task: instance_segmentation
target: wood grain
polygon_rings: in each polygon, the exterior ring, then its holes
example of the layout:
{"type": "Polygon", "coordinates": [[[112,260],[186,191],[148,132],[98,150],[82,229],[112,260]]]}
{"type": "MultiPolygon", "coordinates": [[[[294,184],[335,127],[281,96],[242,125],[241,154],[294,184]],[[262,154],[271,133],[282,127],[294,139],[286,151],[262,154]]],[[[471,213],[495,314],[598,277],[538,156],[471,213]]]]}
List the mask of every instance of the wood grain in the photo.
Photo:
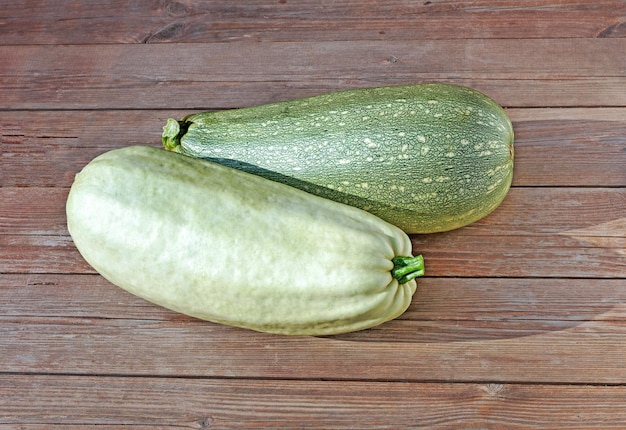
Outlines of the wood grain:
{"type": "MultiPolygon", "coordinates": [[[[599,246],[572,231],[614,221],[614,215],[626,213],[626,190],[622,188],[589,188],[573,189],[520,187],[512,189],[500,207],[488,217],[463,229],[445,233],[413,236],[414,252],[423,254],[427,263],[428,276],[479,277],[494,275],[513,277],[555,277],[584,278],[623,277],[626,272],[626,262],[621,251],[626,248],[626,232],[616,224],[614,228],[598,232],[597,237],[608,237],[611,241],[599,246]]],[[[0,193],[9,203],[0,215],[0,243],[4,251],[0,256],[0,265],[5,273],[93,273],[92,269],[81,259],[67,234],[65,223],[65,203],[67,188],[30,188],[26,191],[5,187],[0,189],[0,193]]]]}
{"type": "MultiPolygon", "coordinates": [[[[507,277],[590,278],[624,278],[625,264],[623,251],[625,244],[623,233],[619,232],[610,247],[577,238],[554,234],[492,237],[480,235],[442,235],[430,238],[413,237],[414,253],[423,255],[427,263],[428,276],[463,277],[478,277],[501,276],[507,277]]],[[[80,256],[69,236],[0,235],[0,245],[3,249],[0,259],[0,265],[3,273],[51,273],[56,274],[95,273],[80,256]]]]}
{"type": "Polygon", "coordinates": [[[442,81],[466,85],[484,92],[506,107],[594,106],[605,107],[626,105],[625,84],[626,57],[614,54],[626,51],[626,39],[522,39],[516,40],[486,39],[403,41],[295,42],[273,43],[235,42],[220,44],[59,45],[0,46],[0,78],[3,96],[0,100],[0,109],[79,109],[136,108],[199,109],[226,108],[258,104],[288,98],[294,98],[347,88],[429,81],[442,81]],[[250,63],[256,67],[241,67],[250,63]]]}
{"type": "MultiPolygon", "coordinates": [[[[410,331],[404,330],[402,337],[383,327],[375,334],[371,331],[342,335],[335,338],[356,340],[362,337],[370,341],[390,339],[422,343],[445,339],[457,341],[519,337],[521,333],[540,334],[575,327],[583,322],[596,321],[610,321],[623,322],[626,318],[623,313],[626,302],[626,293],[621,279],[601,280],[577,279],[461,278],[441,278],[427,277],[419,280],[419,287],[410,307],[400,320],[409,321],[420,330],[410,331]]],[[[205,323],[151,304],[116,287],[98,275],[8,274],[0,278],[0,302],[4,303],[2,317],[30,319],[46,318],[52,320],[56,318],[119,319],[177,322],[201,326],[205,323]]]]}
{"type": "Polygon", "coordinates": [[[190,42],[197,43],[228,42],[240,40],[252,41],[333,40],[394,40],[520,38],[566,38],[625,37],[624,3],[616,0],[558,2],[543,0],[521,2],[510,0],[489,1],[483,0],[469,2],[448,0],[406,2],[397,0],[381,3],[370,0],[333,2],[303,1],[272,1],[220,2],[215,0],[202,2],[153,0],[137,3],[115,0],[104,3],[72,2],[62,9],[52,0],[33,2],[21,0],[6,5],[0,35],[0,44],[61,44],[190,42]]]}
{"type": "MultiPolygon", "coordinates": [[[[424,239],[463,233],[469,235],[482,235],[486,227],[499,233],[512,235],[550,233],[561,233],[570,229],[578,229],[611,220],[614,214],[620,214],[625,205],[625,196],[623,188],[576,188],[564,189],[556,188],[514,187],[499,208],[489,216],[461,230],[441,234],[423,235],[424,239]],[[538,225],[534,218],[543,212],[546,217],[545,223],[538,225]],[[576,207],[576,214],[570,209],[576,207]],[[513,217],[513,213],[520,217],[513,217]]],[[[1,195],[7,199],[9,206],[1,213],[0,233],[39,234],[43,235],[66,234],[64,206],[68,188],[42,188],[32,187],[27,190],[17,188],[5,187],[0,190],[1,195]],[[48,229],[40,229],[44,224],[47,216],[48,229]],[[28,223],[29,216],[34,220],[28,223]]]]}
{"type": "Polygon", "coordinates": [[[39,373],[50,374],[158,376],[221,378],[259,378],[394,381],[454,381],[458,382],[493,381],[531,383],[626,384],[626,360],[623,346],[626,341],[626,323],[615,321],[593,321],[560,327],[538,334],[523,330],[516,334],[510,329],[509,337],[473,336],[466,339],[443,337],[431,342],[409,341],[420,328],[420,322],[395,320],[375,329],[345,338],[320,338],[275,336],[214,324],[180,320],[171,322],[128,319],[105,320],[92,318],[40,318],[5,317],[0,328],[0,347],[3,352],[3,371],[8,373],[31,374],[39,373]],[[570,353],[579,349],[584,345],[584,354],[570,353]]]}
{"type": "MultiPolygon", "coordinates": [[[[601,188],[513,187],[501,205],[490,215],[464,228],[445,233],[413,236],[429,243],[436,241],[440,238],[478,236],[489,236],[493,233],[510,236],[569,235],[576,236],[576,231],[617,220],[614,216],[624,214],[626,210],[626,191],[621,187],[601,188]],[[537,223],[537,218],[543,219],[543,223],[537,223]]],[[[30,187],[26,190],[19,188],[5,187],[0,189],[0,196],[6,198],[7,204],[0,212],[0,233],[49,236],[56,235],[67,235],[65,215],[65,203],[69,189],[48,187],[30,187]]],[[[612,236],[609,224],[605,236],[612,236]]],[[[620,226],[616,224],[614,228],[617,233],[620,226]]]]}
{"type": "Polygon", "coordinates": [[[530,0],[334,1],[291,0],[233,2],[173,0],[67,2],[20,0],[4,3],[0,19],[0,331],[0,429],[165,428],[245,428],[626,429],[626,56],[626,6],[623,0],[571,1],[530,0]],[[493,214],[466,228],[443,234],[411,237],[415,249],[426,257],[427,271],[405,315],[373,329],[331,337],[280,337],[204,322],[155,306],[110,284],[87,265],[66,233],[64,200],[76,172],[99,153],[133,144],[159,146],[164,120],[197,111],[241,107],[352,88],[433,81],[456,83],[483,91],[507,109],[516,131],[516,173],[510,194],[493,214]]]}
{"type": "MultiPolygon", "coordinates": [[[[105,110],[101,111],[40,111],[28,112],[12,111],[4,112],[0,119],[0,143],[3,155],[3,166],[0,184],[7,187],[22,186],[44,186],[69,187],[75,174],[94,157],[105,151],[129,145],[143,145],[160,146],[161,129],[168,117],[179,118],[196,110],[105,110]]],[[[626,186],[626,108],[513,109],[506,110],[513,121],[515,133],[515,165],[514,186],[584,186],[607,187],[626,186]],[[538,160],[550,160],[546,164],[538,160]]]]}
{"type": "Polygon", "coordinates": [[[339,385],[332,381],[295,381],[167,378],[63,377],[48,375],[20,377],[2,375],[0,379],[0,395],[3,399],[3,414],[0,420],[0,429],[15,425],[28,429],[49,425],[62,426],[70,429],[74,426],[95,426],[141,428],[299,428],[317,427],[328,429],[357,428],[398,428],[441,429],[455,428],[560,429],[586,429],[590,428],[619,429],[626,425],[626,414],[622,407],[626,397],[626,388],[611,386],[567,386],[502,384],[498,383],[458,384],[371,383],[356,381],[346,381],[339,385]]]}

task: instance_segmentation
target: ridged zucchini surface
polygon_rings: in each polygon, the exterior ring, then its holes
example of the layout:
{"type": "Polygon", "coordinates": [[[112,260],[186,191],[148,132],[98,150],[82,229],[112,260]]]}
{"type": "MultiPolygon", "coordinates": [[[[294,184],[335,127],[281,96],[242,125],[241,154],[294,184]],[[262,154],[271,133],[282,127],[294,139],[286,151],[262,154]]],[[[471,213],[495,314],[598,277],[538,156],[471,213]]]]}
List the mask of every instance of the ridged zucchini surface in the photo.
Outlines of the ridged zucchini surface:
{"type": "Polygon", "coordinates": [[[100,274],[119,287],[159,305],[202,319],[265,332],[288,334],[325,335],[365,329],[397,317],[406,310],[416,289],[415,277],[423,275],[422,256],[412,257],[412,242],[400,229],[362,210],[309,194],[286,185],[210,162],[150,147],[137,146],[107,152],[92,160],[75,178],[66,205],[68,229],[80,253],[100,274]]]}

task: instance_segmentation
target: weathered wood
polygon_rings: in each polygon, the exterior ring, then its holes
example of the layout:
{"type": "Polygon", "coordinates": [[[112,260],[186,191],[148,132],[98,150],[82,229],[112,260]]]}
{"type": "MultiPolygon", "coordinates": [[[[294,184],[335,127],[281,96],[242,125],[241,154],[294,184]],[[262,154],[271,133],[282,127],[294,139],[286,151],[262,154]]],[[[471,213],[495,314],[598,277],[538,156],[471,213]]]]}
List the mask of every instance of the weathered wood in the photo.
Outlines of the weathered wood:
{"type": "MultiPolygon", "coordinates": [[[[417,343],[450,341],[491,340],[543,334],[574,327],[588,321],[625,321],[626,292],[623,287],[624,280],[594,280],[591,288],[592,280],[581,279],[441,278],[426,278],[419,279],[419,287],[408,310],[398,320],[407,322],[381,326],[375,330],[334,336],[338,339],[349,340],[410,342],[417,343]]],[[[206,323],[149,303],[116,287],[98,275],[7,275],[0,277],[0,303],[4,303],[2,316],[9,322],[19,318],[26,322],[53,321],[58,318],[117,319],[160,321],[200,327],[206,323]]]]}
{"type": "Polygon", "coordinates": [[[624,186],[626,182],[626,120],[604,121],[589,121],[581,118],[577,120],[539,120],[514,122],[516,144],[515,149],[515,172],[514,185],[533,186],[557,185],[576,186],[589,186],[593,184],[601,184],[607,186],[624,186]]]}
{"type": "MultiPolygon", "coordinates": [[[[457,234],[453,231],[435,235],[418,235],[428,243],[430,238],[435,241],[440,238],[459,237],[465,235],[493,236],[497,235],[516,236],[535,236],[555,234],[567,237],[577,236],[571,231],[583,228],[591,228],[606,223],[622,219],[626,212],[626,189],[621,187],[610,188],[540,187],[513,187],[501,205],[490,215],[465,228],[462,234],[457,234]]],[[[612,233],[600,232],[613,237],[624,237],[626,231],[618,229],[616,224],[612,233]]]]}
{"type": "Polygon", "coordinates": [[[401,320],[391,321],[380,327],[389,333],[386,337],[375,328],[354,339],[301,337],[271,335],[215,324],[184,320],[170,322],[126,319],[105,320],[90,318],[38,318],[4,317],[0,329],[0,348],[3,352],[3,372],[61,374],[150,376],[312,379],[398,381],[498,381],[528,383],[557,383],[626,384],[626,357],[623,352],[626,341],[626,323],[615,321],[592,321],[558,328],[538,334],[525,331],[502,338],[472,336],[468,339],[444,337],[432,342],[409,341],[403,335],[420,329],[420,322],[401,320]]]}
{"type": "Polygon", "coordinates": [[[70,237],[65,235],[18,235],[0,234],[0,273],[94,273],[92,269],[81,257],[70,237]]]}
{"type": "Polygon", "coordinates": [[[531,0],[333,1],[291,0],[233,2],[173,0],[66,2],[18,0],[4,4],[0,25],[0,401],[0,429],[82,428],[97,426],[116,428],[349,428],[626,429],[626,126],[626,10],[623,0],[571,1],[531,0]],[[516,169],[513,189],[503,204],[491,216],[456,232],[412,237],[415,249],[426,256],[427,270],[407,312],[397,319],[370,330],[323,338],[273,336],[201,321],[155,306],[112,285],[86,265],[67,233],[63,204],[75,173],[95,156],[110,149],[135,144],[159,146],[164,119],[197,111],[247,106],[352,88],[429,81],[457,83],[481,90],[506,107],[516,131],[516,169]]]}
{"type": "MultiPolygon", "coordinates": [[[[512,188],[506,199],[496,211],[487,217],[463,229],[445,233],[413,236],[414,252],[423,254],[427,262],[428,276],[467,277],[504,276],[511,277],[623,278],[626,273],[625,249],[626,240],[623,215],[626,211],[626,188],[527,188],[512,188]]],[[[93,273],[92,269],[82,260],[66,231],[64,206],[68,189],[50,188],[30,189],[26,191],[3,187],[0,191],[9,203],[0,216],[0,259],[1,272],[12,273],[93,273]]]]}
{"type": "Polygon", "coordinates": [[[625,77],[626,57],[615,54],[626,50],[626,39],[610,39],[562,39],[382,41],[253,43],[243,42],[205,44],[93,45],[46,46],[42,45],[0,46],[0,88],[4,88],[0,109],[65,109],[144,108],[191,109],[236,107],[316,94],[345,88],[427,81],[442,81],[463,84],[485,92],[506,107],[626,106],[625,77]],[[242,67],[252,63],[256,67],[242,67]]]}
{"type": "Polygon", "coordinates": [[[368,0],[325,3],[316,1],[245,1],[233,2],[205,1],[201,2],[152,0],[136,3],[117,0],[104,3],[89,3],[75,2],[61,9],[53,0],[35,1],[12,1],[4,7],[0,44],[79,44],[104,43],[209,42],[227,42],[235,40],[276,41],[307,40],[395,40],[463,38],[503,38],[624,37],[626,30],[624,22],[624,3],[618,0],[556,2],[548,0],[522,2],[511,0],[495,1],[426,1],[406,2],[395,0],[382,3],[368,0]]]}
{"type": "MultiPolygon", "coordinates": [[[[178,118],[195,111],[189,110],[175,110],[155,111],[150,110],[112,111],[92,111],[4,112],[0,118],[0,143],[3,155],[0,186],[46,186],[69,187],[75,174],[95,156],[105,151],[133,144],[159,146],[162,128],[168,117],[178,118]]],[[[516,133],[515,148],[515,160],[514,186],[626,186],[626,108],[602,108],[588,109],[572,108],[568,109],[508,109],[516,133]]]]}
{"type": "MultiPolygon", "coordinates": [[[[418,237],[413,239],[415,253],[422,253],[428,264],[429,273],[435,276],[463,277],[468,276],[487,277],[494,276],[519,277],[605,278],[622,278],[626,272],[626,262],[624,258],[624,251],[626,244],[623,233],[611,239],[610,244],[600,244],[563,234],[559,235],[534,235],[512,236],[444,235],[430,238],[418,237]]],[[[540,220],[542,214],[537,214],[540,220]]]]}
{"type": "Polygon", "coordinates": [[[0,200],[3,204],[0,208],[0,234],[12,233],[49,236],[50,235],[68,235],[65,216],[65,202],[70,188],[0,187],[0,200]]]}
{"type": "MultiPolygon", "coordinates": [[[[585,278],[623,278],[626,271],[624,252],[626,245],[623,233],[619,231],[613,235],[588,238],[564,234],[533,234],[502,236],[457,233],[425,237],[413,237],[414,253],[422,254],[426,260],[428,276],[463,277],[489,277],[493,276],[514,277],[585,278]]],[[[80,256],[69,236],[4,235],[0,235],[0,268],[3,273],[52,273],[56,274],[71,273],[95,273],[80,256]]]]}
{"type": "MultiPolygon", "coordinates": [[[[614,216],[626,214],[626,192],[625,188],[513,187],[501,205],[490,215],[462,229],[440,234],[414,235],[424,240],[427,244],[444,237],[487,236],[491,233],[510,236],[527,236],[552,235],[577,236],[576,231],[620,220],[614,216]]],[[[22,234],[48,236],[55,235],[67,235],[65,205],[69,188],[43,187],[1,187],[0,198],[5,203],[0,209],[0,234],[22,234]]],[[[619,230],[616,223],[613,234],[606,231],[600,233],[608,237],[623,237],[625,232],[619,230]]]]}
{"type": "Polygon", "coordinates": [[[564,386],[488,383],[470,384],[341,382],[325,381],[225,380],[149,378],[26,376],[2,375],[0,379],[0,394],[3,400],[3,413],[0,419],[0,429],[13,425],[28,429],[49,425],[71,428],[75,426],[117,426],[127,428],[317,428],[334,429],[357,428],[404,428],[427,429],[470,428],[499,429],[620,429],[626,426],[626,388],[610,386],[564,386]]]}

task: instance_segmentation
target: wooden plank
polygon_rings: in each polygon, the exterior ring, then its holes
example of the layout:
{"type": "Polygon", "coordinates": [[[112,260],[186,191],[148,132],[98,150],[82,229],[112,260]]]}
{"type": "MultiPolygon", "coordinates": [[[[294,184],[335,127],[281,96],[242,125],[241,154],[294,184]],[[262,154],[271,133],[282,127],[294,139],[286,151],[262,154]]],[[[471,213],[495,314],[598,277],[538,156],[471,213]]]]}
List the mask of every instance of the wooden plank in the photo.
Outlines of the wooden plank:
{"type": "MultiPolygon", "coordinates": [[[[555,234],[533,234],[502,236],[457,233],[412,237],[414,253],[424,255],[428,276],[443,277],[524,277],[573,278],[623,278],[625,272],[624,249],[626,248],[623,233],[618,237],[607,237],[608,244],[589,242],[584,238],[555,234]]],[[[50,273],[55,274],[94,274],[94,270],[82,259],[69,236],[13,235],[0,235],[0,272],[34,274],[50,273]]]]}
{"type": "Polygon", "coordinates": [[[25,235],[21,234],[15,235],[0,234],[0,273],[94,273],[93,269],[83,260],[70,237],[66,235],[25,235]]]}
{"type": "Polygon", "coordinates": [[[173,115],[178,118],[185,114],[181,111],[92,111],[35,111],[26,113],[18,111],[4,112],[0,121],[0,143],[2,151],[2,174],[0,186],[51,186],[70,187],[75,175],[81,168],[98,155],[109,150],[130,145],[144,145],[161,146],[161,132],[167,118],[173,115]]]}
{"type": "MultiPolygon", "coordinates": [[[[25,113],[18,111],[4,112],[0,121],[0,143],[3,155],[0,186],[46,186],[69,187],[76,173],[95,156],[105,151],[133,144],[159,146],[162,127],[168,117],[180,118],[194,110],[162,110],[104,111],[38,111],[25,113]]],[[[591,109],[563,108],[559,109],[508,109],[516,133],[514,186],[626,186],[626,108],[597,108],[591,109]]]]}
{"type": "Polygon", "coordinates": [[[515,132],[515,172],[514,185],[541,186],[548,184],[574,186],[589,186],[595,183],[602,183],[608,186],[624,186],[626,182],[626,119],[611,121],[596,121],[585,119],[547,119],[524,121],[515,121],[515,113],[512,112],[515,132]]]}
{"type": "MultiPolygon", "coordinates": [[[[431,342],[504,339],[549,333],[574,327],[588,321],[626,321],[626,293],[623,280],[477,278],[424,278],[419,280],[419,287],[408,310],[393,325],[384,325],[374,330],[340,335],[334,338],[345,340],[384,341],[422,343],[431,342]]],[[[9,322],[19,318],[30,322],[52,321],[69,318],[142,320],[200,326],[206,323],[149,303],[116,287],[98,275],[14,275],[6,274],[0,277],[0,303],[4,303],[2,318],[9,322]]]]}
{"type": "Polygon", "coordinates": [[[577,279],[481,278],[472,279],[462,278],[424,278],[419,280],[419,288],[414,296],[413,303],[403,318],[411,320],[423,320],[430,321],[449,320],[454,322],[465,321],[479,321],[490,323],[501,321],[517,321],[521,324],[529,324],[533,321],[557,321],[568,327],[568,322],[573,324],[583,321],[599,321],[603,320],[622,321],[626,318],[626,293],[623,280],[577,279]]]}
{"type": "Polygon", "coordinates": [[[513,122],[521,123],[539,121],[565,121],[574,123],[579,121],[592,122],[598,121],[620,123],[626,121],[626,110],[615,108],[543,108],[507,109],[507,113],[511,118],[513,122]]]}
{"type": "Polygon", "coordinates": [[[3,90],[0,109],[65,109],[156,108],[181,109],[224,108],[258,104],[287,98],[294,98],[347,88],[426,81],[444,81],[471,86],[488,94],[501,104],[508,107],[599,106],[626,106],[626,93],[622,90],[626,84],[626,57],[614,54],[626,51],[626,39],[591,39],[455,40],[251,43],[245,42],[202,44],[80,45],[47,46],[39,45],[0,46],[0,78],[0,86],[3,90]]]}
{"type": "MultiPolygon", "coordinates": [[[[534,236],[556,234],[567,236],[575,236],[570,231],[584,228],[588,228],[623,218],[626,213],[626,188],[540,187],[513,187],[501,205],[491,214],[464,229],[464,235],[494,236],[498,235],[519,236],[534,236]]],[[[460,236],[453,231],[436,235],[423,235],[424,239],[439,237],[460,236]]],[[[605,232],[607,236],[624,237],[625,231],[618,230],[615,224],[615,235],[605,232]]]]}
{"type": "Polygon", "coordinates": [[[619,237],[612,238],[609,245],[588,242],[582,239],[565,235],[553,235],[495,236],[461,235],[443,234],[436,237],[413,237],[414,253],[422,253],[427,263],[428,273],[434,276],[469,277],[544,277],[575,278],[623,278],[626,271],[626,263],[624,259],[625,240],[622,231],[619,237]]]}
{"type": "MultiPolygon", "coordinates": [[[[426,242],[437,241],[439,237],[482,236],[492,235],[531,236],[558,234],[576,236],[570,232],[599,225],[620,219],[626,211],[626,188],[589,188],[513,187],[501,205],[490,215],[462,229],[446,233],[417,236],[423,237],[426,242]],[[543,222],[537,223],[537,217],[541,218],[543,222]]],[[[57,235],[67,235],[65,205],[69,189],[52,187],[1,187],[0,198],[5,204],[0,208],[0,234],[21,234],[46,236],[57,235]]],[[[606,236],[616,236],[606,232],[606,236]]]]}
{"type": "MultiPolygon", "coordinates": [[[[626,188],[521,188],[512,188],[506,199],[496,211],[487,217],[465,228],[445,233],[412,236],[415,253],[423,254],[426,260],[428,276],[463,277],[487,277],[491,276],[516,277],[623,278],[626,273],[625,249],[626,241],[623,215],[626,211],[626,188]]],[[[9,196],[7,209],[0,214],[0,272],[13,273],[94,273],[79,255],[65,229],[64,207],[67,189],[41,188],[25,192],[5,187],[0,189],[0,193],[9,196]],[[44,201],[45,212],[37,208],[44,201]],[[48,233],[41,234],[44,226],[50,229],[48,233]]]]}
{"type": "Polygon", "coordinates": [[[0,429],[81,428],[99,426],[136,428],[365,428],[622,429],[626,427],[626,107],[626,28],[624,0],[570,1],[459,0],[302,2],[253,0],[246,2],[189,1],[71,2],[61,9],[53,0],[17,0],[3,6],[0,28],[0,327],[0,429]],[[87,265],[75,248],[65,226],[64,203],[75,173],[98,153],[131,144],[160,146],[160,134],[165,118],[197,111],[246,106],[357,87],[443,80],[483,90],[508,109],[516,131],[516,173],[513,190],[498,211],[469,227],[445,234],[412,237],[414,248],[426,256],[428,269],[408,311],[399,318],[370,330],[320,338],[274,336],[200,321],[151,304],[110,284],[87,265]]]}
{"type": "Polygon", "coordinates": [[[626,426],[626,388],[622,386],[563,386],[486,383],[474,384],[436,384],[345,382],[337,385],[332,381],[214,380],[209,379],[113,378],[1,375],[0,390],[3,407],[0,428],[18,424],[21,428],[42,428],[37,426],[122,426],[132,428],[318,428],[332,429],[353,428],[409,428],[440,429],[446,428],[569,429],[618,429],[626,426]]]}
{"type": "Polygon", "coordinates": [[[6,4],[0,35],[0,45],[29,44],[144,43],[167,42],[220,42],[238,40],[273,41],[314,40],[413,40],[456,38],[504,38],[625,37],[624,3],[617,0],[556,2],[548,0],[521,2],[512,0],[490,1],[423,1],[417,2],[387,1],[383,4],[369,0],[325,3],[309,0],[294,2],[283,1],[275,2],[264,1],[228,2],[211,1],[195,2],[173,2],[145,1],[140,4],[115,0],[105,3],[73,3],[71,7],[61,8],[52,0],[34,2],[23,0],[6,4]]]}
{"type": "Polygon", "coordinates": [[[65,203],[69,192],[69,188],[51,188],[21,187],[17,188],[11,187],[0,187],[0,201],[4,202],[0,208],[0,234],[7,233],[15,233],[46,236],[51,235],[67,235],[68,231],[66,226],[65,209],[65,203]]]}
{"type": "Polygon", "coordinates": [[[123,319],[4,317],[0,326],[0,348],[2,352],[3,372],[8,373],[199,377],[359,380],[396,381],[451,381],[464,382],[495,381],[538,383],[626,384],[626,323],[616,321],[591,321],[559,328],[539,334],[529,334],[525,331],[500,338],[472,336],[466,339],[444,337],[429,342],[407,341],[402,333],[420,330],[420,322],[393,320],[381,326],[389,336],[375,329],[364,332],[354,339],[278,336],[214,324],[179,320],[173,322],[123,319]]]}

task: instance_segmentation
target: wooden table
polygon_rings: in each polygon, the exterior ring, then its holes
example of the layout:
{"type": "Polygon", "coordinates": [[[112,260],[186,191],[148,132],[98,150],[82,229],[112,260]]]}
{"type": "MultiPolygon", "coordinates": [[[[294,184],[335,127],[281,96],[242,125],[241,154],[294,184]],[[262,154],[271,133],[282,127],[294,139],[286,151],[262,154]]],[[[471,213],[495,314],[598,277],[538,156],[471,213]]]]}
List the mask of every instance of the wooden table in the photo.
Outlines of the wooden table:
{"type": "Polygon", "coordinates": [[[0,124],[2,144],[0,190],[0,429],[83,428],[98,425],[108,428],[434,428],[549,429],[626,428],[626,3],[622,0],[576,1],[292,1],[149,1],[68,2],[21,0],[3,5],[0,21],[0,124]],[[516,170],[514,185],[504,203],[492,215],[468,227],[447,233],[412,237],[415,252],[424,254],[428,270],[407,313],[398,319],[371,330],[327,338],[272,336],[200,321],[156,307],[106,282],[78,255],[65,226],[64,203],[74,175],[93,157],[110,149],[136,144],[159,146],[164,119],[196,111],[240,107],[357,87],[435,81],[458,83],[483,91],[508,109],[516,134],[516,170]]]}

